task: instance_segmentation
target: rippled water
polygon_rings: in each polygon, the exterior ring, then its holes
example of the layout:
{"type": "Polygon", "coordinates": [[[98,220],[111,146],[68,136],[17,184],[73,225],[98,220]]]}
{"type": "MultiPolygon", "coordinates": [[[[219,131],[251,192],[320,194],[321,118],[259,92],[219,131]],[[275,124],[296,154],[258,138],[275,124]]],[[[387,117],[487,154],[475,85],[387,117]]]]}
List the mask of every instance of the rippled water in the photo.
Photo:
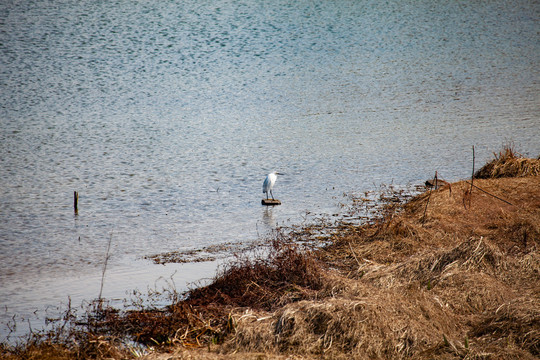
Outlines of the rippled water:
{"type": "MultiPolygon", "coordinates": [[[[173,279],[178,287],[213,274],[217,263],[154,265],[142,256],[180,249],[195,249],[217,243],[255,240],[278,224],[298,224],[306,213],[334,214],[344,194],[370,190],[385,182],[401,185],[421,183],[436,171],[448,181],[470,176],[472,144],[476,147],[477,163],[483,163],[506,142],[513,142],[517,150],[532,157],[540,155],[539,3],[535,1],[319,1],[253,0],[171,1],[9,0],[0,4],[0,287],[1,323],[15,314],[30,319],[34,310],[57,305],[71,296],[75,302],[98,297],[102,267],[109,238],[113,243],[103,291],[107,298],[122,298],[130,289],[151,287],[159,277],[173,279]],[[287,173],[279,178],[273,193],[284,205],[269,209],[260,206],[262,180],[272,169],[287,173]],[[80,191],[80,216],[73,216],[73,191],[80,191]]],[[[0,330],[3,337],[10,331],[3,325],[0,330]]]]}

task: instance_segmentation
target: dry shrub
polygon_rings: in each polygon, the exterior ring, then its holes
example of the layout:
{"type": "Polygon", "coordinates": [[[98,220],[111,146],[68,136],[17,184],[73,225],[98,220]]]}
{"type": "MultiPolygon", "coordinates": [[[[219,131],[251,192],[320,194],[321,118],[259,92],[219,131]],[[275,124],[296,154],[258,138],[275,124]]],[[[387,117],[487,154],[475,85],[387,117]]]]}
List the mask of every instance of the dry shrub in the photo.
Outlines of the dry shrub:
{"type": "Polygon", "coordinates": [[[423,194],[413,199],[405,205],[404,217],[414,226],[425,231],[416,231],[422,242],[428,242],[430,246],[437,245],[436,238],[436,233],[454,236],[455,240],[446,235],[446,240],[453,242],[459,241],[471,237],[484,237],[494,243],[505,253],[526,253],[538,247],[540,240],[540,197],[538,193],[540,186],[540,177],[522,178],[482,179],[474,181],[475,186],[480,187],[473,189],[470,205],[464,206],[461,196],[464,192],[470,190],[470,183],[463,181],[452,184],[452,193],[447,189],[435,191],[431,194],[429,203],[426,210],[427,194],[423,194]]]}
{"type": "Polygon", "coordinates": [[[379,264],[369,263],[361,268],[364,273],[363,280],[381,289],[387,289],[397,291],[404,288],[409,289],[415,288],[427,290],[436,295],[441,302],[456,315],[467,315],[482,311],[489,307],[503,302],[513,297],[513,293],[504,282],[505,274],[511,267],[496,246],[483,239],[469,239],[449,249],[425,251],[415,255],[403,262],[388,266],[383,266],[379,264]]]}
{"type": "Polygon", "coordinates": [[[482,238],[476,240],[472,238],[463,242],[453,249],[446,251],[442,251],[435,255],[428,256],[422,259],[415,264],[406,263],[396,270],[403,276],[404,273],[410,272],[411,280],[416,280],[429,286],[432,287],[439,281],[450,273],[457,271],[472,271],[492,273],[503,271],[506,267],[503,257],[495,246],[488,243],[482,238]]]}
{"type": "Polygon", "coordinates": [[[535,159],[525,158],[520,154],[514,151],[513,146],[505,146],[498,154],[494,153],[494,159],[475,172],[474,177],[477,178],[489,178],[512,177],[517,177],[536,176],[540,175],[540,159],[535,159]]]}
{"type": "MultiPolygon", "coordinates": [[[[418,224],[414,223],[403,217],[399,217],[384,223],[367,224],[360,227],[342,228],[338,234],[331,238],[331,244],[320,250],[316,255],[331,266],[349,272],[351,276],[355,276],[351,269],[357,269],[368,261],[385,264],[400,263],[432,242],[430,234],[418,224]]],[[[362,271],[356,271],[358,276],[362,271]]]]}
{"type": "Polygon", "coordinates": [[[197,347],[209,344],[219,344],[235,329],[230,314],[231,308],[246,307],[265,309],[272,309],[294,301],[312,297],[323,285],[320,265],[308,251],[301,251],[297,245],[277,237],[272,243],[269,253],[259,255],[238,257],[236,262],[229,263],[210,285],[190,290],[184,300],[176,302],[166,308],[135,310],[122,313],[102,310],[98,319],[93,319],[93,326],[98,333],[114,334],[118,336],[128,336],[139,343],[156,346],[182,345],[186,347],[197,347]]]}
{"type": "Polygon", "coordinates": [[[537,350],[536,315],[526,303],[521,308],[517,299],[527,298],[538,292],[539,257],[536,250],[538,242],[538,213],[535,198],[538,180],[529,179],[479,180],[476,184],[499,196],[506,195],[513,205],[509,205],[479,191],[473,193],[472,208],[464,208],[459,190],[471,186],[465,183],[452,184],[452,194],[447,187],[433,192],[427,213],[427,221],[422,221],[427,195],[422,195],[412,201],[404,211],[393,210],[385,213],[381,219],[362,226],[344,225],[328,238],[332,244],[317,252],[318,258],[338,270],[341,276],[322,273],[319,263],[297,259],[298,254],[285,256],[263,261],[259,259],[225,270],[216,281],[220,286],[210,286],[195,298],[233,306],[250,306],[248,310],[233,310],[234,336],[225,342],[222,352],[259,352],[334,359],[365,358],[448,358],[481,358],[490,359],[533,358],[537,350]],[[516,326],[502,330],[492,326],[503,320],[491,318],[500,305],[514,303],[513,321],[524,321],[524,330],[520,332],[516,326]],[[523,243],[528,242],[517,251],[508,251],[516,244],[523,243]],[[316,282],[306,281],[306,274],[315,274],[316,282]],[[239,285],[237,290],[227,288],[232,283],[239,285]],[[289,267],[293,269],[292,273],[280,271],[289,267]]]}
{"type": "MultiPolygon", "coordinates": [[[[188,332],[194,328],[198,327],[199,323],[204,323],[203,315],[196,312],[196,310],[188,306],[181,307],[177,306],[164,310],[128,311],[121,321],[117,323],[123,327],[122,331],[132,335],[137,342],[150,345],[172,343],[176,338],[178,333],[184,334],[183,330],[187,330],[188,332]]],[[[198,335],[205,335],[207,328],[203,326],[198,335]]],[[[188,341],[192,339],[185,339],[188,341]]]]}
{"type": "Polygon", "coordinates": [[[112,334],[120,338],[128,338],[141,344],[157,347],[169,347],[175,345],[181,345],[187,347],[198,347],[210,343],[220,343],[232,331],[233,327],[226,308],[218,306],[194,306],[188,301],[180,301],[165,308],[155,309],[132,310],[121,313],[117,312],[111,316],[106,316],[94,321],[91,327],[93,332],[99,334],[112,334]]]}
{"type": "Polygon", "coordinates": [[[323,272],[320,264],[310,252],[287,240],[282,236],[273,240],[269,251],[263,254],[239,257],[236,262],[231,263],[218,274],[213,283],[205,287],[193,289],[186,294],[186,298],[165,308],[154,308],[121,312],[97,302],[77,324],[69,334],[55,342],[38,341],[33,345],[29,343],[19,349],[1,349],[4,353],[14,355],[13,359],[22,358],[74,358],[124,358],[122,343],[118,339],[130,339],[145,345],[162,348],[177,345],[188,347],[196,347],[221,343],[234,329],[234,322],[230,315],[231,309],[241,307],[270,310],[292,302],[314,297],[323,286],[323,272]],[[78,343],[67,346],[66,342],[74,340],[78,343]]]}
{"type": "MultiPolygon", "coordinates": [[[[404,211],[378,222],[358,227],[344,227],[332,239],[332,244],[321,251],[321,258],[338,269],[351,281],[356,281],[364,291],[345,290],[337,294],[342,304],[350,304],[370,298],[378,300],[378,306],[368,308],[380,328],[366,328],[366,321],[345,310],[329,306],[331,300],[312,306],[313,302],[303,302],[287,306],[279,319],[273,318],[273,327],[266,325],[266,331],[273,330],[274,334],[265,338],[263,349],[288,353],[298,351],[302,353],[326,355],[330,358],[400,358],[410,356],[416,358],[533,358],[537,350],[537,317],[525,303],[522,309],[517,298],[527,298],[540,293],[540,258],[537,253],[540,221],[538,188],[539,177],[474,181],[479,186],[493,194],[511,201],[511,205],[479,190],[473,191],[472,208],[464,207],[459,190],[471,188],[466,182],[452,184],[453,193],[447,187],[433,192],[427,211],[427,222],[422,221],[429,194],[422,194],[408,203],[404,211]],[[514,324],[524,321],[524,329],[503,332],[484,325],[493,323],[490,317],[496,308],[515,301],[514,324]],[[400,343],[395,333],[385,331],[389,339],[381,337],[379,329],[405,320],[394,312],[381,312],[381,308],[398,309],[397,313],[404,312],[403,307],[409,309],[407,326],[412,327],[407,341],[400,343]],[[346,323],[350,318],[352,327],[363,333],[364,337],[373,340],[370,347],[350,347],[351,343],[357,344],[361,341],[351,342],[346,323]],[[481,325],[488,331],[492,330],[493,337],[470,329],[481,325]],[[427,300],[411,304],[411,299],[418,298],[422,292],[427,300]],[[409,310],[416,307],[424,308],[422,315],[409,310]],[[452,329],[439,330],[447,321],[452,329]],[[418,322],[423,316],[430,319],[431,323],[418,322]],[[438,312],[427,310],[439,303],[438,312]],[[398,352],[396,348],[407,348],[407,352],[398,352]],[[333,345],[328,350],[328,339],[332,339],[333,345]],[[422,327],[430,332],[423,337],[422,327]],[[374,295],[372,285],[380,294],[374,295]],[[392,294],[383,299],[382,293],[392,294]]],[[[249,334],[246,324],[239,326],[240,335],[237,339],[240,348],[251,341],[261,342],[261,333],[249,334]]]]}
{"type": "Polygon", "coordinates": [[[495,238],[503,241],[498,241],[499,245],[506,253],[517,255],[518,254],[525,254],[537,248],[540,244],[540,224],[538,221],[538,217],[530,214],[522,214],[518,217],[508,217],[508,219],[502,223],[494,224],[493,227],[495,231],[495,238]]]}
{"type": "Polygon", "coordinates": [[[461,272],[457,271],[448,274],[430,291],[436,296],[451,310],[454,315],[468,317],[477,316],[484,312],[488,309],[499,305],[514,298],[516,294],[511,286],[500,280],[490,275],[484,273],[468,272],[461,272]]]}
{"type": "MultiPolygon", "coordinates": [[[[518,269],[513,273],[514,277],[520,279],[520,284],[529,284],[532,286],[536,286],[537,290],[537,293],[540,293],[540,282],[537,280],[540,279],[540,255],[537,249],[517,259],[516,269],[518,269]]],[[[523,288],[528,286],[522,285],[523,288]]]]}
{"type": "Polygon", "coordinates": [[[188,301],[193,304],[217,304],[231,306],[270,310],[288,303],[311,297],[323,286],[321,264],[312,256],[311,252],[281,238],[272,241],[272,246],[268,254],[251,257],[245,256],[227,265],[210,285],[190,291],[188,301]]]}
{"type": "Polygon", "coordinates": [[[83,359],[88,359],[92,358],[99,359],[116,359],[127,358],[130,354],[129,349],[120,338],[111,336],[97,335],[90,335],[86,340],[86,342],[77,347],[72,347],[70,351],[76,350],[76,356],[72,356],[72,358],[83,359]]]}

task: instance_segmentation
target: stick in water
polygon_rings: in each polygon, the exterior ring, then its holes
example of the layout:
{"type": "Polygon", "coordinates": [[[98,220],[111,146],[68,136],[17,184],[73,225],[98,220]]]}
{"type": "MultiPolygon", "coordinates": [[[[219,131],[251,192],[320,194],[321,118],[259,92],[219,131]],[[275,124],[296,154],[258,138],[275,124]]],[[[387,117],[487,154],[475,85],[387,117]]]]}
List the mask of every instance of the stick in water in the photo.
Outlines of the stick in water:
{"type": "Polygon", "coordinates": [[[101,281],[100,291],[98,299],[101,300],[102,296],[102,292],[104,283],[104,277],[106,270],[108,261],[110,257],[109,253],[112,240],[112,231],[109,240],[104,264],[101,281]]]}
{"type": "Polygon", "coordinates": [[[77,215],[78,215],[78,199],[79,195],[77,191],[74,191],[74,214],[77,215]]]}

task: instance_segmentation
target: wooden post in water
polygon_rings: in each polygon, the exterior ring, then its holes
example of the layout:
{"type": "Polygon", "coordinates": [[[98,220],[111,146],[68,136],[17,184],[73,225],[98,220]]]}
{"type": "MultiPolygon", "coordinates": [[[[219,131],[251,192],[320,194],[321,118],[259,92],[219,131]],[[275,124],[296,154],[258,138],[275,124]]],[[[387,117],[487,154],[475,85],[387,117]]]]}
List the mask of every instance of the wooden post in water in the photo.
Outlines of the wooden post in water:
{"type": "Polygon", "coordinates": [[[74,214],[77,215],[78,215],[78,198],[79,196],[77,191],[74,191],[74,214]]]}

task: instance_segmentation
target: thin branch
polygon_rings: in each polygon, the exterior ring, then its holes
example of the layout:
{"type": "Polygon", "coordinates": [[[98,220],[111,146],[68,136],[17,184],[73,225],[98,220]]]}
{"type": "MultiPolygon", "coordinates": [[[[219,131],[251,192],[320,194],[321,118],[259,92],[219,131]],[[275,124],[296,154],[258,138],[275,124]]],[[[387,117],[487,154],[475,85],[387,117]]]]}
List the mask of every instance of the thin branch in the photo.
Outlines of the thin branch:
{"type": "Polygon", "coordinates": [[[349,247],[351,252],[359,267],[361,266],[361,264],[358,259],[352,247],[350,241],[349,243],[349,247]]]}
{"type": "Polygon", "coordinates": [[[471,207],[472,191],[473,185],[474,187],[473,183],[475,168],[475,149],[473,144],[472,149],[472,156],[473,154],[472,161],[473,159],[472,166],[471,183],[471,187],[469,191],[469,210],[471,207]]]}
{"type": "Polygon", "coordinates": [[[104,278],[107,266],[108,261],[110,257],[109,253],[112,240],[112,231],[109,239],[105,260],[103,269],[102,274],[101,282],[100,291],[98,298],[100,301],[102,297],[102,293],[104,282],[104,278]]]}
{"type": "Polygon", "coordinates": [[[497,196],[492,194],[485,190],[477,186],[472,184],[471,182],[465,181],[467,183],[471,185],[471,187],[473,187],[501,201],[510,205],[515,206],[516,206],[508,201],[501,198],[497,196]]]}

